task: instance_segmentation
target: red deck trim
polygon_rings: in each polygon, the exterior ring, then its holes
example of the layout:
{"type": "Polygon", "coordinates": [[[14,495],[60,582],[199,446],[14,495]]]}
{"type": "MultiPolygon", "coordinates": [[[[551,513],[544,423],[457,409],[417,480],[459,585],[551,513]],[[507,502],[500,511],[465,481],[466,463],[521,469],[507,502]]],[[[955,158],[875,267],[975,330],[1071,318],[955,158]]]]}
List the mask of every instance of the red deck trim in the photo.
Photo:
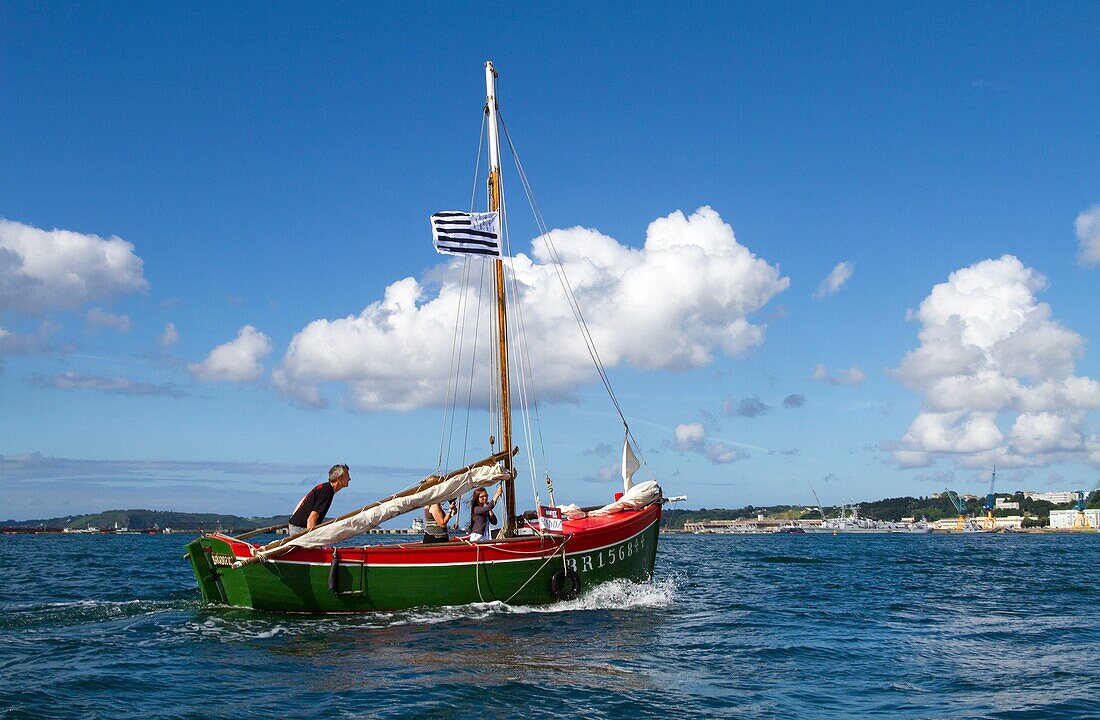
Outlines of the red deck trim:
{"type": "MultiPolygon", "coordinates": [[[[342,547],[337,550],[341,562],[386,566],[465,564],[476,562],[513,562],[519,560],[543,558],[558,551],[563,540],[567,542],[566,552],[570,555],[615,544],[638,534],[660,519],[661,505],[655,504],[638,511],[627,511],[612,515],[563,521],[563,533],[497,543],[479,543],[475,546],[465,542],[455,540],[439,544],[405,543],[397,545],[377,545],[358,547],[342,547]]],[[[328,564],[332,559],[333,548],[296,548],[275,558],[273,562],[328,564]]],[[[251,557],[254,545],[225,535],[215,534],[217,538],[229,544],[237,558],[251,557]]]]}

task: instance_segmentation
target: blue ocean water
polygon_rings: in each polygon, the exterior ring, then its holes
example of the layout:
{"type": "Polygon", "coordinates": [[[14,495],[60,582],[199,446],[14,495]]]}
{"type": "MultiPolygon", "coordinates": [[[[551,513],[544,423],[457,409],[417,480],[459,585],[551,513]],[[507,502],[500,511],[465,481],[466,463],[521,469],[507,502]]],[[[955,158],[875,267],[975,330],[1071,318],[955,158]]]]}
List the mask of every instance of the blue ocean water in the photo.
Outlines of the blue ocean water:
{"type": "Polygon", "coordinates": [[[0,718],[243,718],[260,717],[501,718],[543,716],[586,718],[716,717],[727,718],[1100,718],[1100,585],[1096,573],[1100,536],[1094,535],[890,536],[662,536],[655,580],[647,584],[616,583],[593,589],[576,601],[547,608],[511,608],[496,604],[347,616],[287,616],[203,607],[181,550],[187,536],[3,536],[0,548],[0,718]]]}

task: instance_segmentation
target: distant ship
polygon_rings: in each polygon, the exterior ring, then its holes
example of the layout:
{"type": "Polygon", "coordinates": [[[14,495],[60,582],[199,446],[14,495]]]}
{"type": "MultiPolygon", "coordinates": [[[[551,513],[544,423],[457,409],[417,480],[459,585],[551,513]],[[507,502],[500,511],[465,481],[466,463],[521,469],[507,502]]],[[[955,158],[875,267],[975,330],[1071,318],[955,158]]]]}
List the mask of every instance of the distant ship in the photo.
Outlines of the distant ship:
{"type": "Polygon", "coordinates": [[[924,520],[916,522],[896,522],[875,520],[859,517],[857,508],[852,507],[850,516],[845,515],[845,506],[841,506],[841,517],[822,520],[821,526],[805,526],[804,531],[808,534],[931,534],[932,530],[931,526],[924,520]]]}

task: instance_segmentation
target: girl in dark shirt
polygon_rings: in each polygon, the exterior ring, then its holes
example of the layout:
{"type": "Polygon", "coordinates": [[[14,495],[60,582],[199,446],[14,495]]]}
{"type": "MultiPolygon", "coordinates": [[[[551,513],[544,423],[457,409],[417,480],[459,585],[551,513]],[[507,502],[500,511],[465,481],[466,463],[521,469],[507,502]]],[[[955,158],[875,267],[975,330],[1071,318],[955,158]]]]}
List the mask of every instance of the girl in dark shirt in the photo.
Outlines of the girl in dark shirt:
{"type": "Polygon", "coordinates": [[[491,525],[497,523],[497,519],[493,511],[496,502],[502,496],[503,486],[498,486],[492,500],[489,500],[488,493],[485,488],[478,488],[474,491],[471,503],[471,519],[469,541],[475,542],[485,539],[489,539],[491,534],[491,525]]]}

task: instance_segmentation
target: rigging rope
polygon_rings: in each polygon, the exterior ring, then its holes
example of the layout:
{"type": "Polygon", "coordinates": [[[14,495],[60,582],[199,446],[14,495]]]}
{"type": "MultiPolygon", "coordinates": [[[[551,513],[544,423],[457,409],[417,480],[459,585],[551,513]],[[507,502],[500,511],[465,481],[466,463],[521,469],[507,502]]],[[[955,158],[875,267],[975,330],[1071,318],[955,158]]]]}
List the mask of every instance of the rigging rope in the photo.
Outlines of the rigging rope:
{"type": "Polygon", "coordinates": [[[469,439],[470,421],[472,406],[472,398],[477,360],[477,352],[481,314],[481,307],[485,286],[485,272],[488,262],[482,261],[477,293],[477,306],[475,310],[475,325],[473,335],[473,347],[471,353],[471,365],[466,408],[466,419],[464,431],[463,450],[463,459],[467,458],[467,451],[469,439]]]}
{"type": "MultiPolygon", "coordinates": [[[[549,480],[550,475],[540,417],[537,390],[524,323],[523,305],[519,298],[518,282],[513,269],[512,282],[516,308],[516,321],[518,328],[518,355],[517,362],[522,374],[525,368],[527,373],[521,377],[524,392],[525,424],[525,436],[529,447],[534,447],[531,429],[532,425],[531,418],[532,413],[534,418],[533,426],[537,431],[539,448],[551,503],[554,504],[552,485],[549,480]],[[526,390],[529,383],[530,391],[526,390]]],[[[539,496],[534,479],[536,475],[534,453],[529,451],[528,456],[530,462],[532,478],[532,484],[537,504],[539,496]]]]}
{"type": "Polygon", "coordinates": [[[582,337],[602,383],[624,426],[626,432],[638,453],[641,464],[645,466],[651,477],[655,477],[634,437],[615,393],[604,365],[595,344],[561,260],[537,202],[502,114],[498,112],[498,117],[515,164],[519,178],[523,187],[539,230],[549,252],[558,278],[574,316],[580,327],[582,337]]]}
{"type": "Polygon", "coordinates": [[[486,132],[488,117],[488,113],[483,113],[477,156],[475,163],[475,168],[471,194],[470,208],[470,212],[474,212],[476,203],[479,175],[479,170],[481,154],[486,132]]]}
{"type": "MultiPolygon", "coordinates": [[[[440,470],[445,464],[449,465],[451,446],[457,409],[458,379],[461,372],[463,347],[461,342],[465,324],[470,273],[468,258],[464,258],[459,290],[459,300],[456,314],[454,335],[452,339],[451,356],[448,368],[448,378],[443,405],[443,425],[441,429],[440,447],[436,470],[440,470]]],[[[476,200],[480,162],[487,129],[487,116],[483,115],[474,167],[470,204],[472,212],[476,200]]],[[[466,455],[466,447],[464,442],[463,459],[466,455]]]]}
{"type": "MultiPolygon", "coordinates": [[[[554,502],[530,347],[526,334],[526,320],[511,246],[507,204],[502,173],[498,171],[496,179],[502,237],[504,282],[510,290],[512,313],[506,313],[508,335],[514,339],[514,371],[510,366],[508,373],[516,378],[523,440],[529,448],[539,447],[539,453],[529,452],[527,458],[531,475],[531,488],[536,503],[541,504],[536,479],[539,475],[537,464],[541,461],[548,489],[554,502]]],[[[540,234],[594,367],[638,455],[641,464],[652,478],[653,474],[626,419],[560,256],[541,211],[503,116],[498,113],[499,123],[540,234]]],[[[463,266],[448,382],[444,404],[444,421],[437,469],[450,461],[451,445],[457,419],[458,376],[462,371],[466,348],[460,339],[470,307],[473,274],[467,259],[463,266]]],[[[503,439],[503,401],[497,381],[500,375],[500,355],[488,348],[488,425],[492,451],[503,439]]],[[[477,291],[473,347],[471,351],[465,427],[462,451],[464,459],[468,450],[473,391],[478,368],[477,353],[483,297],[487,284],[485,274],[488,259],[482,265],[477,291]]],[[[481,126],[470,206],[472,213],[478,197],[478,168],[484,147],[488,117],[485,112],[481,126]]],[[[488,327],[494,338],[500,334],[498,313],[490,312],[488,327]]]]}
{"type": "MultiPolygon", "coordinates": [[[[522,325],[522,306],[510,243],[510,235],[507,219],[507,207],[501,179],[497,183],[501,183],[500,194],[501,221],[506,261],[502,264],[508,272],[504,272],[505,282],[511,285],[512,305],[516,312],[506,315],[506,319],[517,330],[509,336],[516,338],[517,351],[515,357],[516,374],[519,381],[519,396],[524,440],[527,447],[534,447],[533,436],[531,429],[531,418],[527,380],[530,368],[524,369],[522,347],[526,340],[522,325]]],[[[535,463],[534,453],[528,453],[527,458],[529,465],[532,492],[537,506],[540,502],[535,479],[538,475],[535,463]]],[[[518,515],[517,509],[512,508],[513,515],[518,515]]]]}
{"type": "Polygon", "coordinates": [[[464,258],[460,285],[459,300],[456,312],[455,330],[452,340],[451,357],[448,369],[447,387],[444,398],[443,426],[441,433],[440,450],[436,468],[436,472],[450,462],[450,451],[454,420],[457,407],[458,377],[461,371],[462,357],[462,345],[461,340],[465,323],[465,289],[468,282],[469,260],[464,258]]]}

